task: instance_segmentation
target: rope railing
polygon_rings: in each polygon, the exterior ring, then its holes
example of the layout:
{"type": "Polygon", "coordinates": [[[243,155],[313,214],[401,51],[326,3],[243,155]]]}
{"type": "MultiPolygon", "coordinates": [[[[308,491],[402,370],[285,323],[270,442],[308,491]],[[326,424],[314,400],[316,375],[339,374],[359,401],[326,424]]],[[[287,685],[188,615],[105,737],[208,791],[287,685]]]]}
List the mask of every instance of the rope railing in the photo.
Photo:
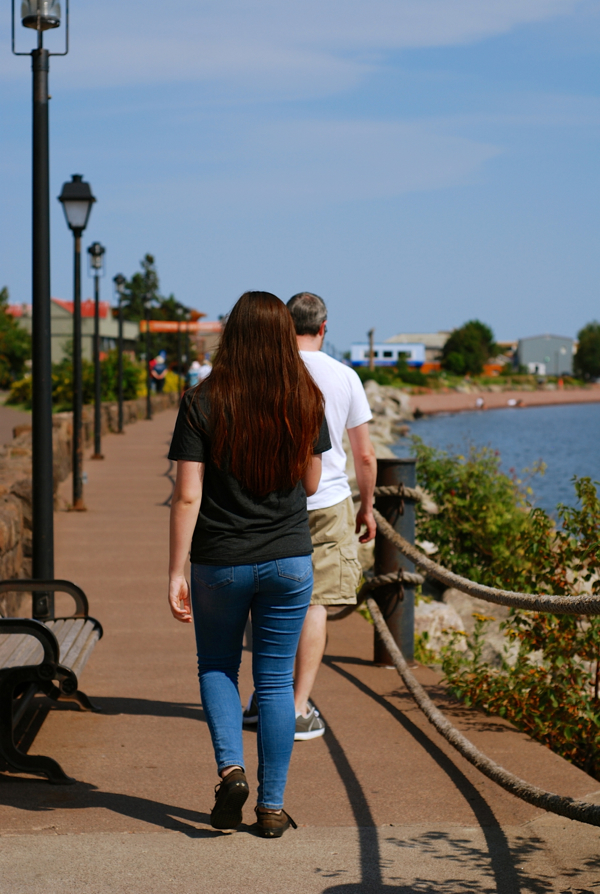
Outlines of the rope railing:
{"type": "Polygon", "coordinates": [[[428,575],[451,587],[473,596],[493,603],[527,610],[557,614],[584,615],[600,615],[600,596],[569,596],[538,594],[529,594],[503,590],[476,583],[452,572],[430,559],[400,535],[378,511],[374,509],[374,514],[379,530],[389,540],[412,562],[423,570],[428,575]]]}
{"type": "Polygon", "coordinates": [[[575,820],[600,827],[600,806],[585,801],[558,795],[535,786],[514,775],[479,751],[462,733],[458,731],[435,705],[410,671],[402,653],[392,636],[377,604],[372,597],[367,597],[367,605],[377,632],[383,641],[387,649],[396,669],[417,705],[440,734],[468,761],[487,777],[515,796],[541,809],[575,820]]]}

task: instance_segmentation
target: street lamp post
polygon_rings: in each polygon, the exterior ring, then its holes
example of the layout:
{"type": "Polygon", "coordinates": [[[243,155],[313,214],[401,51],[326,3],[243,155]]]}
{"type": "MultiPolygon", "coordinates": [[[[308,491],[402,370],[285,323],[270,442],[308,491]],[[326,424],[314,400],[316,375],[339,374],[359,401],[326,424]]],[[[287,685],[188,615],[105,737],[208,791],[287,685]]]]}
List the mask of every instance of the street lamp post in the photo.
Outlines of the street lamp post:
{"type": "Polygon", "coordinates": [[[92,459],[103,459],[101,448],[101,411],[102,407],[101,386],[100,341],[100,290],[99,281],[103,271],[103,257],[106,249],[98,242],[94,242],[88,249],[91,267],[93,271],[94,279],[94,371],[95,396],[94,403],[94,452],[92,459]]]}
{"type": "Polygon", "coordinates": [[[152,417],[151,386],[151,340],[150,330],[151,310],[151,305],[153,298],[153,294],[149,292],[144,295],[144,302],[146,329],[146,374],[147,398],[146,419],[151,421],[152,417]]]}
{"type": "MultiPolygon", "coordinates": [[[[37,48],[24,54],[15,50],[15,12],[12,0],[12,53],[31,56],[33,77],[32,110],[32,396],[32,574],[35,579],[50,580],[54,578],[52,403],[51,348],[50,259],[49,151],[48,80],[50,55],[67,55],[69,28],[69,6],[66,0],[65,53],[52,53],[43,47],[43,32],[60,26],[60,5],[52,0],[25,0],[21,7],[21,21],[23,26],[37,31],[37,48]]],[[[54,595],[50,592],[33,593],[33,618],[44,620],[54,617],[54,595]]]]}
{"type": "Polygon", "coordinates": [[[71,509],[75,511],[84,511],[82,474],[83,456],[82,407],[83,402],[82,385],[81,341],[81,237],[87,225],[92,205],[96,201],[87,182],[83,181],[83,175],[74,174],[71,182],[64,183],[59,200],[63,206],[67,223],[74,235],[74,291],[73,314],[73,416],[72,453],[73,497],[71,509]]]}
{"type": "Polygon", "coordinates": [[[123,308],[124,288],[126,280],[122,274],[117,274],[113,279],[118,296],[118,433],[124,434],[123,421],[123,308]]]}

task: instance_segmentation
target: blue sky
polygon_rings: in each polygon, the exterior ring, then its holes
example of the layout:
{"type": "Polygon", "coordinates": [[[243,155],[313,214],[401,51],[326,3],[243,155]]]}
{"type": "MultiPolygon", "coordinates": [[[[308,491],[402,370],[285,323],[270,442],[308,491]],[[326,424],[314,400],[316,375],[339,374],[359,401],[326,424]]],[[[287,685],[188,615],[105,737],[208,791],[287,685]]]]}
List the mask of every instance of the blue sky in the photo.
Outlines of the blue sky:
{"type": "MultiPolygon", "coordinates": [[[[499,340],[549,331],[572,336],[587,322],[599,316],[600,115],[599,76],[600,0],[244,0],[145,2],[71,0],[71,54],[51,60],[52,294],[71,298],[71,239],[55,197],[72,173],[83,173],[97,196],[84,244],[97,239],[107,246],[106,298],[115,272],[131,275],[145,252],[155,253],[163,290],[216,318],[247,288],[271,290],[285,300],[301,288],[319,292],[330,306],[329,335],[338,349],[345,349],[373,326],[379,340],[398,332],[452,328],[475,316],[490,324],[499,340]]],[[[30,301],[30,60],[10,56],[10,16],[5,3],[0,22],[0,285],[8,284],[13,301],[30,301]]],[[[19,27],[20,47],[30,50],[33,33],[19,27]]]]}

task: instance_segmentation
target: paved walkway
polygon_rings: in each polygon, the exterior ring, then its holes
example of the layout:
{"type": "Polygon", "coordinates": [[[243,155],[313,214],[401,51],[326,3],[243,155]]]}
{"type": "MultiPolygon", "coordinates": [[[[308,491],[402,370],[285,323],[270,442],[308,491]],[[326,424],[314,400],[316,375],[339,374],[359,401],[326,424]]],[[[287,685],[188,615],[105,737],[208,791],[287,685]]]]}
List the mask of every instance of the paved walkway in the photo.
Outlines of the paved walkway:
{"type": "MultiPolygon", "coordinates": [[[[167,505],[171,489],[170,468],[165,456],[175,414],[170,410],[104,440],[105,462],[88,461],[87,512],[56,514],[57,576],[73,579],[87,590],[92,611],[104,624],[105,634],[83,675],[82,688],[104,709],[102,714],[83,714],[67,705],[51,711],[29,750],[52,755],[80,782],[70,787],[55,787],[41,780],[0,773],[0,894],[197,894],[351,894],[418,894],[588,892],[600,890],[600,830],[548,815],[514,799],[476,772],[437,735],[407,696],[395,672],[371,666],[372,628],[358,615],[330,625],[327,655],[314,696],[328,726],[326,737],[295,746],[285,804],[300,826],[277,841],[265,841],[250,834],[252,800],[245,814],[248,825],[231,837],[214,831],[208,824],[216,777],[208,733],[197,690],[192,629],[172,621],[166,605],[167,505]]],[[[600,790],[600,784],[500,721],[448,704],[434,672],[422,668],[417,675],[472,740],[500,763],[533,782],[578,798],[600,790]]],[[[248,730],[245,734],[249,779],[256,775],[256,735],[248,730]]],[[[247,653],[240,678],[243,699],[252,691],[247,653]]]]}

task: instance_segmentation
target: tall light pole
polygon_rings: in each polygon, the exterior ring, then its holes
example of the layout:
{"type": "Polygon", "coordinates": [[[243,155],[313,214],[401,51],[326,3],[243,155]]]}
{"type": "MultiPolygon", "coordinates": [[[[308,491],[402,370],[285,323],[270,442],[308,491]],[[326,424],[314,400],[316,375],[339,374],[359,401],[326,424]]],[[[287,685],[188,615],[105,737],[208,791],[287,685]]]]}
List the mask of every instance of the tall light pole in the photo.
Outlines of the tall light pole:
{"type": "MultiPolygon", "coordinates": [[[[23,26],[37,31],[37,48],[27,53],[15,51],[15,12],[12,0],[12,52],[16,55],[29,55],[32,59],[33,84],[32,123],[32,371],[33,388],[32,409],[32,574],[35,579],[48,580],[54,579],[52,403],[51,348],[50,259],[49,152],[48,80],[50,55],[64,55],[68,52],[69,6],[66,0],[65,53],[51,53],[43,47],[43,32],[60,26],[60,5],[52,0],[25,0],[21,6],[21,21],[23,26]]],[[[33,617],[43,620],[54,617],[54,595],[49,592],[33,593],[33,617]]]]}
{"type": "Polygon", "coordinates": [[[106,250],[99,242],[95,242],[87,248],[90,259],[90,264],[94,278],[94,343],[93,348],[95,396],[94,403],[94,453],[91,458],[99,460],[104,458],[101,451],[101,411],[102,407],[101,386],[100,341],[100,287],[99,283],[100,277],[103,273],[103,257],[106,250]]]}
{"type": "Polygon", "coordinates": [[[150,365],[151,359],[151,336],[150,331],[151,307],[153,296],[152,292],[147,292],[144,296],[144,302],[146,329],[146,372],[147,398],[146,419],[151,421],[152,417],[151,388],[151,369],[150,365]]]}
{"type": "Polygon", "coordinates": [[[117,376],[118,398],[118,433],[124,434],[123,419],[123,306],[124,290],[126,279],[122,274],[117,274],[113,279],[118,296],[118,372],[117,376]]]}
{"type": "Polygon", "coordinates": [[[74,291],[73,314],[73,409],[72,460],[73,494],[71,511],[84,511],[82,474],[83,454],[82,406],[83,402],[82,385],[81,340],[81,237],[87,225],[92,205],[96,201],[89,184],[83,180],[83,175],[74,174],[71,182],[64,183],[59,200],[63,206],[67,223],[74,235],[74,291]]]}

